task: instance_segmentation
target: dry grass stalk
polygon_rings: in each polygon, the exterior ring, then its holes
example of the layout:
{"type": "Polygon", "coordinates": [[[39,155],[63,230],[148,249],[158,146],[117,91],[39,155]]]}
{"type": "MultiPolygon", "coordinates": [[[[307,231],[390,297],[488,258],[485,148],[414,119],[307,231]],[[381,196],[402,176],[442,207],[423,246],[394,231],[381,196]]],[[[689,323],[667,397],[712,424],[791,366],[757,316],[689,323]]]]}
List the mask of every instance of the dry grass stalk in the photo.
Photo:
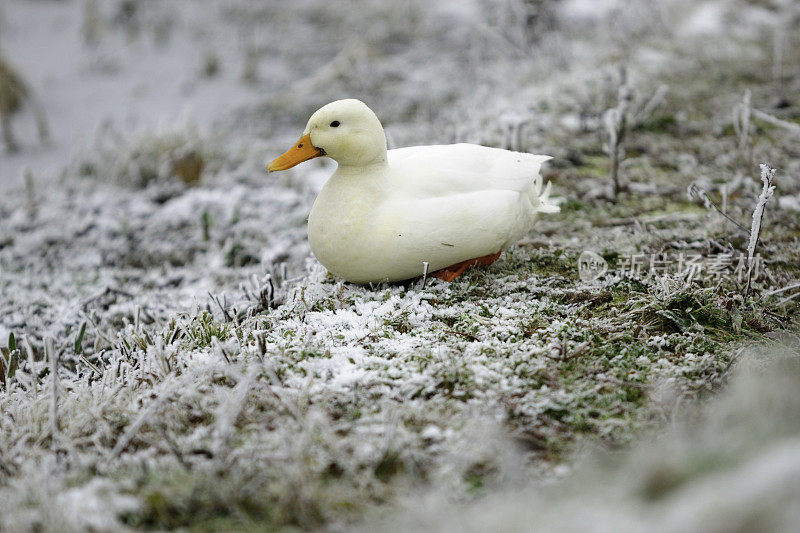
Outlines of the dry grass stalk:
{"type": "Polygon", "coordinates": [[[3,140],[9,153],[18,151],[19,147],[11,128],[12,117],[22,109],[26,103],[30,105],[36,121],[40,141],[45,141],[48,136],[48,128],[42,105],[35,99],[31,91],[19,73],[11,67],[11,66],[0,53],[0,127],[2,131],[3,140]]]}
{"type": "Polygon", "coordinates": [[[766,204],[773,195],[775,187],[773,183],[776,170],[765,164],[760,165],[761,170],[762,190],[755,209],[753,213],[749,242],[747,250],[748,254],[748,262],[747,283],[744,296],[745,301],[749,294],[751,287],[754,258],[760,235],[762,222],[766,204]]]}

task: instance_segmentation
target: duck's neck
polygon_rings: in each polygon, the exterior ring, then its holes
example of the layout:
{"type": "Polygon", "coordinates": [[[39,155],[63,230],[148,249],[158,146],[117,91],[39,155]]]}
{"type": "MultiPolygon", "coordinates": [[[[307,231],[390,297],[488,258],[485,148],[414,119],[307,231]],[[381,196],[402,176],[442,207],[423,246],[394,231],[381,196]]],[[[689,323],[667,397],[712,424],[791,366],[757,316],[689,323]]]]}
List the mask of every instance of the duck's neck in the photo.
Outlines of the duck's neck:
{"type": "Polygon", "coordinates": [[[347,162],[338,162],[338,174],[353,176],[360,174],[384,174],[388,169],[388,165],[387,152],[384,150],[379,156],[368,162],[360,162],[356,164],[352,164],[347,162]]]}
{"type": "Polygon", "coordinates": [[[365,209],[369,206],[375,206],[387,196],[390,185],[388,163],[384,160],[379,160],[368,164],[350,165],[340,163],[336,171],[325,185],[326,198],[334,201],[341,206],[347,205],[352,206],[360,206],[359,209],[365,209]]]}

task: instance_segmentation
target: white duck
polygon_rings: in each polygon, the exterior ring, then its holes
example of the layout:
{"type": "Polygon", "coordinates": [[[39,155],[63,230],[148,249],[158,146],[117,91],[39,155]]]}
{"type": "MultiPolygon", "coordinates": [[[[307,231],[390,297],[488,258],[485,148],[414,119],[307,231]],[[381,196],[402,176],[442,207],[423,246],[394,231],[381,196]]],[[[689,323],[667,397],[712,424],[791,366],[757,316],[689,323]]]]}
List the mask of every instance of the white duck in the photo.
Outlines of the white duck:
{"type": "Polygon", "coordinates": [[[268,171],[285,170],[313,157],[326,156],[338,162],[338,168],[322,189],[311,210],[308,231],[310,246],[317,259],[334,275],[355,283],[403,280],[421,276],[426,262],[432,275],[450,282],[470,266],[490,264],[495,261],[503,250],[529,232],[540,214],[558,212],[560,208],[548,202],[550,183],[543,193],[539,166],[551,157],[516,152],[470,144],[419,146],[388,150],[383,128],[375,113],[359,100],[345,99],[327,104],[312,115],[301,138],[294,146],[267,166],[268,171]]]}

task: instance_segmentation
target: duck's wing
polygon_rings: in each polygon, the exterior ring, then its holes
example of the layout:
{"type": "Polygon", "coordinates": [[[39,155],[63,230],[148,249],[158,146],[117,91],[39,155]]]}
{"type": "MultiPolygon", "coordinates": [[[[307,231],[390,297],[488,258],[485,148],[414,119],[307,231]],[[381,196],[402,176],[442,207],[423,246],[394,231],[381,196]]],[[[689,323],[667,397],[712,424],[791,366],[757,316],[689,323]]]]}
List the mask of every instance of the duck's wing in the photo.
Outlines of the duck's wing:
{"type": "Polygon", "coordinates": [[[487,190],[508,190],[522,192],[534,185],[539,178],[541,164],[552,157],[511,151],[471,144],[462,144],[422,146],[402,148],[389,150],[388,157],[398,189],[418,197],[438,197],[487,190]]]}

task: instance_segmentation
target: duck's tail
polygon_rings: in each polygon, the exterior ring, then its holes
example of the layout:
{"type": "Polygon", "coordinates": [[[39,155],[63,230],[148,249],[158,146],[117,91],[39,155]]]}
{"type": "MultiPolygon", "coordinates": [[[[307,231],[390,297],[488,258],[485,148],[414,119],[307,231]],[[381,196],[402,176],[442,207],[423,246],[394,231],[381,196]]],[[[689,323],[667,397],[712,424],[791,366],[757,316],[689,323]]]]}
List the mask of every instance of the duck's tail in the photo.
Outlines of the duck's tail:
{"type": "Polygon", "coordinates": [[[535,181],[533,189],[532,202],[537,213],[556,213],[560,212],[560,207],[549,200],[551,189],[551,182],[548,182],[542,193],[542,185],[543,179],[541,175],[537,175],[535,181]]]}

